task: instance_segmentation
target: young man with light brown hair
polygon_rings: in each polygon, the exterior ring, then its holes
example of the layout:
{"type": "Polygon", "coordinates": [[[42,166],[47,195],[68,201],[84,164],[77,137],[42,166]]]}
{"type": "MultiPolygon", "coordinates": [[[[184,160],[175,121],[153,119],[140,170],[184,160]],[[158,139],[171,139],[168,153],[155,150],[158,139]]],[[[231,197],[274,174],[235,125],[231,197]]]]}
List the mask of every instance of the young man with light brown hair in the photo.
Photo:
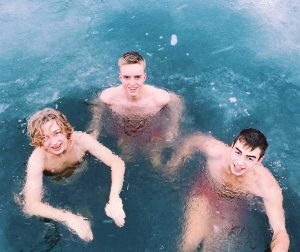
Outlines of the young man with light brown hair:
{"type": "Polygon", "coordinates": [[[75,131],[61,112],[50,108],[46,108],[35,113],[28,121],[28,133],[31,139],[31,143],[35,148],[28,161],[26,173],[26,179],[23,191],[24,200],[23,211],[30,216],[34,215],[51,219],[61,222],[82,239],[88,241],[93,239],[90,223],[86,218],[78,214],[75,214],[67,210],[53,207],[48,204],[43,202],[43,174],[52,175],[58,177],[63,177],[70,176],[83,161],[85,154],[89,152],[98,159],[111,168],[112,179],[109,200],[105,208],[106,214],[113,219],[116,225],[120,227],[124,225],[125,214],[123,210],[122,200],[119,196],[122,188],[125,169],[125,164],[119,157],[115,155],[107,148],[101,144],[93,137],[83,132],[75,131]]]}

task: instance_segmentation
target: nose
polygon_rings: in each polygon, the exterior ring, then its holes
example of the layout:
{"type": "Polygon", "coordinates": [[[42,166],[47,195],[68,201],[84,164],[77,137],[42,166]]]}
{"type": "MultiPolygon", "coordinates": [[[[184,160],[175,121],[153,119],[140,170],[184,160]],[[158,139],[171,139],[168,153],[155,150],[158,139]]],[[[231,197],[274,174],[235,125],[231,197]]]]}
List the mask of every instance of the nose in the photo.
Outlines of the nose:
{"type": "Polygon", "coordinates": [[[237,164],[242,166],[243,165],[245,164],[245,160],[243,156],[240,156],[236,161],[237,164]]]}
{"type": "Polygon", "coordinates": [[[57,144],[58,142],[58,137],[54,136],[51,136],[51,145],[53,146],[57,144]]]}
{"type": "Polygon", "coordinates": [[[130,78],[129,83],[129,85],[135,85],[135,79],[134,78],[130,78]]]}

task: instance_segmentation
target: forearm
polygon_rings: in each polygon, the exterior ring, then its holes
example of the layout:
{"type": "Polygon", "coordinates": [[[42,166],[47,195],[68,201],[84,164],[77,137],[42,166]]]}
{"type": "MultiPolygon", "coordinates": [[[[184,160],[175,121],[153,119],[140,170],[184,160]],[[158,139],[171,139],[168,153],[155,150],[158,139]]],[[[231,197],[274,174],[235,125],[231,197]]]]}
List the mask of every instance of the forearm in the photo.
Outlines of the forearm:
{"type": "Polygon", "coordinates": [[[24,208],[23,206],[23,211],[27,214],[31,216],[35,215],[36,216],[52,219],[61,222],[65,222],[70,215],[74,215],[70,212],[62,209],[55,208],[47,204],[40,202],[32,202],[30,203],[25,203],[24,208]]]}
{"type": "Polygon", "coordinates": [[[110,200],[117,198],[119,198],[119,195],[122,189],[124,178],[125,168],[125,164],[120,158],[116,158],[116,159],[111,166],[111,178],[112,182],[111,183],[111,187],[109,199],[110,200]]]}

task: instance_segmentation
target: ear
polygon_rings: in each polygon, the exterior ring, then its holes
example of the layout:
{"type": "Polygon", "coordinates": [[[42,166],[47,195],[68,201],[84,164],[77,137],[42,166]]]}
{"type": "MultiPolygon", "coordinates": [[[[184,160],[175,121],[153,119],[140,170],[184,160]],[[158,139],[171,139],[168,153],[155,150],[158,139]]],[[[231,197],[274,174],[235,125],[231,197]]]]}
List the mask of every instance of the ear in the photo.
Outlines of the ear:
{"type": "Polygon", "coordinates": [[[121,83],[122,81],[122,79],[120,71],[119,73],[119,79],[121,83]]]}
{"type": "Polygon", "coordinates": [[[147,73],[145,71],[144,76],[144,82],[147,78],[147,73]]]}

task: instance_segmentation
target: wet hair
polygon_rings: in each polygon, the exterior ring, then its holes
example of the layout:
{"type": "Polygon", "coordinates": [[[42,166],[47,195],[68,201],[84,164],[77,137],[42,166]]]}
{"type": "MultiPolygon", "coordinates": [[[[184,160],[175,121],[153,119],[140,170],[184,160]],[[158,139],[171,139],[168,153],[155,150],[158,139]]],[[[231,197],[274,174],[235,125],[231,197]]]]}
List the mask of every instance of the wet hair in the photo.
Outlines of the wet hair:
{"type": "Polygon", "coordinates": [[[137,52],[131,51],[124,53],[118,61],[118,66],[121,67],[122,65],[131,64],[142,64],[144,67],[145,69],[146,65],[146,62],[144,58],[137,52]]]}
{"type": "Polygon", "coordinates": [[[43,132],[41,128],[44,124],[54,119],[64,134],[66,135],[67,139],[70,139],[72,134],[74,130],[63,113],[60,112],[51,108],[45,108],[45,109],[38,111],[31,116],[28,121],[27,126],[28,136],[30,137],[31,141],[31,145],[37,147],[41,147],[43,144],[44,137],[43,132]]]}
{"type": "Polygon", "coordinates": [[[233,146],[237,141],[238,140],[246,146],[249,146],[251,149],[251,151],[257,148],[260,148],[261,152],[259,158],[263,157],[268,146],[268,142],[267,142],[266,138],[263,133],[256,129],[252,128],[246,128],[248,129],[243,129],[236,137],[233,142],[233,146]]]}

